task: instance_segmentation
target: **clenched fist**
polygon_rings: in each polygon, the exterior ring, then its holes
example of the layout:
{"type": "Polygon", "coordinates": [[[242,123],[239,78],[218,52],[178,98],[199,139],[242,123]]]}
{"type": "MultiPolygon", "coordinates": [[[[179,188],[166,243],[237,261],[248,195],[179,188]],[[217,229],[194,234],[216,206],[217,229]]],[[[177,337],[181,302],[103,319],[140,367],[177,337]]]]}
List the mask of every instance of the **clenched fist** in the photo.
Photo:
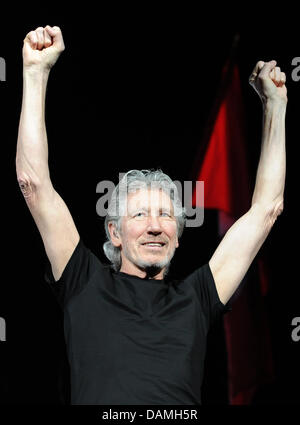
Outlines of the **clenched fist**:
{"type": "Polygon", "coordinates": [[[264,104],[267,100],[276,101],[282,101],[287,104],[287,89],[285,85],[286,79],[285,73],[281,71],[280,67],[275,66],[277,61],[273,60],[268,62],[258,61],[252,73],[249,78],[249,82],[258,94],[264,104]]]}
{"type": "Polygon", "coordinates": [[[23,64],[24,68],[36,68],[40,70],[50,70],[55,63],[62,52],[65,48],[62,33],[59,27],[55,26],[51,27],[48,24],[45,28],[39,27],[35,30],[28,33],[24,39],[23,50],[23,64]]]}

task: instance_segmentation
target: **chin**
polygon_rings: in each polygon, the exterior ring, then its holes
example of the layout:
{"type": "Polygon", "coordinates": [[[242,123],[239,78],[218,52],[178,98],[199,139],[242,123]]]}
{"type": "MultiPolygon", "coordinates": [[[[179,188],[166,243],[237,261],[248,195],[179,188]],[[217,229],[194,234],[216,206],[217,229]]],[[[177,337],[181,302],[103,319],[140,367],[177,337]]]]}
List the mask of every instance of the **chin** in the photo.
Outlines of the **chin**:
{"type": "Polygon", "coordinates": [[[170,261],[169,258],[165,258],[161,259],[157,258],[152,258],[154,259],[140,259],[137,264],[140,267],[144,269],[151,268],[162,269],[168,265],[170,261]]]}

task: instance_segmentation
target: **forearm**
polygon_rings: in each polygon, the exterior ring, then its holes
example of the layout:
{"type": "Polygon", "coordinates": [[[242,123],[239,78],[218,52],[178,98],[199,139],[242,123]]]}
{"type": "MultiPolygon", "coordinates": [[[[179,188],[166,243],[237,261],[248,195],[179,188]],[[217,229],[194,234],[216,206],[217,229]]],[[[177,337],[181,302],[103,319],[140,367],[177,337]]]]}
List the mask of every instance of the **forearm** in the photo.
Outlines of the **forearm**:
{"type": "Polygon", "coordinates": [[[263,119],[262,140],[261,153],[256,178],[255,188],[252,200],[252,204],[260,204],[270,209],[282,210],[283,206],[283,198],[285,181],[286,167],[285,134],[285,126],[286,102],[267,102],[263,107],[263,119]]]}
{"type": "Polygon", "coordinates": [[[33,184],[37,184],[47,178],[49,178],[48,157],[48,146],[45,122],[45,102],[47,82],[48,82],[49,71],[45,70],[34,70],[23,69],[23,93],[22,106],[19,125],[17,146],[16,165],[18,179],[30,180],[33,184]]]}

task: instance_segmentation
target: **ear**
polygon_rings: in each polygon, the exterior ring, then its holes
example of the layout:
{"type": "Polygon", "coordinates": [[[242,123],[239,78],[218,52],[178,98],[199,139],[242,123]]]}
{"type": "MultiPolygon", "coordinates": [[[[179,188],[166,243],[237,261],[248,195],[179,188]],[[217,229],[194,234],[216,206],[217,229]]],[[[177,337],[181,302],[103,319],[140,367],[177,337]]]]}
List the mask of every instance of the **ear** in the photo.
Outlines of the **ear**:
{"type": "Polygon", "coordinates": [[[177,238],[176,236],[176,243],[175,247],[178,248],[179,246],[178,236],[177,238]]]}
{"type": "Polygon", "coordinates": [[[118,231],[117,231],[115,226],[113,222],[109,222],[108,225],[108,231],[109,231],[112,243],[115,247],[119,247],[121,244],[121,239],[118,231]]]}

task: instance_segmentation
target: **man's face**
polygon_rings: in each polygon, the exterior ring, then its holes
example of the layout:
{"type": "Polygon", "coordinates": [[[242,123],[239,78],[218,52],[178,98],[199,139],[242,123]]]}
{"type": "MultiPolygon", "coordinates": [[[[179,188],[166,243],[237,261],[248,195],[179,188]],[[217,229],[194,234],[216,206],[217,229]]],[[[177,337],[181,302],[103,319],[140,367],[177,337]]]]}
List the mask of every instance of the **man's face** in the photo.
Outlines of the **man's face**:
{"type": "Polygon", "coordinates": [[[144,270],[148,267],[155,267],[162,272],[155,278],[162,278],[164,269],[168,264],[173,256],[176,248],[178,247],[177,226],[172,202],[169,196],[163,190],[155,189],[141,189],[127,195],[127,214],[122,219],[121,226],[120,243],[122,263],[121,271],[137,274],[142,276],[141,269],[144,270]]]}

